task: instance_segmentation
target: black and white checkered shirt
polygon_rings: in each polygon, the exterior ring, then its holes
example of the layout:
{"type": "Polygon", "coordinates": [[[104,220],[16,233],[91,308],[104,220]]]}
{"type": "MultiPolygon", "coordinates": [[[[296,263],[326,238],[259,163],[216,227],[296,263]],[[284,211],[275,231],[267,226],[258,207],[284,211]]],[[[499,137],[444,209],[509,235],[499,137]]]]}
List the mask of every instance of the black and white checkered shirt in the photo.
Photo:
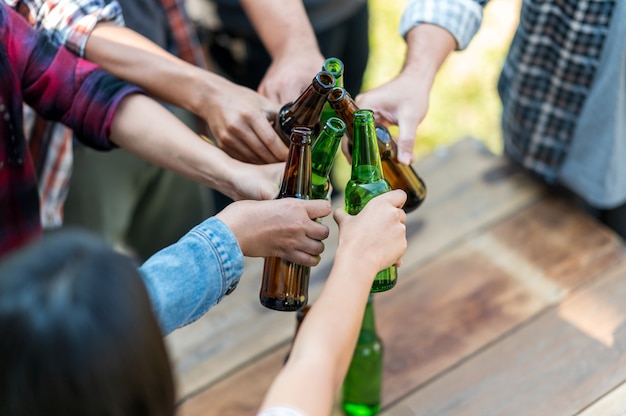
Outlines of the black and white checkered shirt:
{"type": "MultiPolygon", "coordinates": [[[[568,151],[578,118],[594,78],[616,1],[612,0],[523,0],[519,23],[498,83],[498,90],[503,104],[502,125],[505,149],[508,155],[529,169],[539,174],[550,182],[556,181],[558,169],[568,151]]],[[[399,31],[404,35],[412,27],[420,23],[432,23],[446,28],[457,40],[459,49],[465,48],[479,28],[482,18],[482,9],[489,0],[408,0],[399,31]]]]}

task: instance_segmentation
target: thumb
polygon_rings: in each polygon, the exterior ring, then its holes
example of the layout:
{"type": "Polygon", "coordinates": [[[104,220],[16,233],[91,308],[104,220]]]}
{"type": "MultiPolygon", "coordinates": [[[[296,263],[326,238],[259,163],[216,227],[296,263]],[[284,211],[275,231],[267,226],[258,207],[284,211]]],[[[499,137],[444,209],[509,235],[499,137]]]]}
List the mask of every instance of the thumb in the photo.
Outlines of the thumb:
{"type": "Polygon", "coordinates": [[[413,154],[418,124],[417,120],[413,117],[409,117],[404,119],[400,119],[398,123],[399,133],[398,132],[397,147],[398,147],[397,158],[400,163],[406,165],[410,165],[413,160],[413,154]]]}
{"type": "Polygon", "coordinates": [[[316,199],[314,200],[303,200],[305,203],[305,207],[310,218],[313,219],[325,217],[330,214],[331,210],[331,203],[326,200],[316,199]]]}
{"type": "Polygon", "coordinates": [[[339,207],[341,208],[336,208],[333,213],[333,217],[335,222],[339,225],[340,225],[343,220],[350,215],[346,212],[344,207],[339,207]]]}
{"type": "Polygon", "coordinates": [[[381,195],[387,199],[392,205],[398,208],[402,208],[406,201],[407,196],[406,192],[400,189],[396,189],[381,195]]]}

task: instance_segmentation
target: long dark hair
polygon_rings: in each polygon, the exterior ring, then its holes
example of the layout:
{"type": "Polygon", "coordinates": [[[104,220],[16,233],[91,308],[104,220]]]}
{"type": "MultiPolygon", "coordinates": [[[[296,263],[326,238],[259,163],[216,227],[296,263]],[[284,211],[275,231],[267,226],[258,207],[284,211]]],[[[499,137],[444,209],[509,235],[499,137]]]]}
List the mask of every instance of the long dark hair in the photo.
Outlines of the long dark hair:
{"type": "Polygon", "coordinates": [[[6,259],[0,266],[0,416],[88,416],[92,415],[123,416],[173,416],[175,412],[175,392],[172,372],[165,345],[145,288],[136,268],[128,258],[115,252],[94,236],[78,230],[65,230],[46,236],[40,241],[6,259]]]}

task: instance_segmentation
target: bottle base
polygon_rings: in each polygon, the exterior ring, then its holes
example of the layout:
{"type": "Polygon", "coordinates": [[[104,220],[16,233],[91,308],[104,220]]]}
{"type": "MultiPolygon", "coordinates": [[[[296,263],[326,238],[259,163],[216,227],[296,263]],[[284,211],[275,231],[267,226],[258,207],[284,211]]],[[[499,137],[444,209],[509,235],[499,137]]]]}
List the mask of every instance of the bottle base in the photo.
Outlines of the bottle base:
{"type": "Polygon", "coordinates": [[[273,298],[268,298],[260,297],[260,303],[265,307],[277,311],[294,312],[299,310],[306,306],[306,302],[296,302],[292,300],[279,299],[273,298]]]}
{"type": "Polygon", "coordinates": [[[368,416],[377,415],[380,410],[380,405],[370,405],[350,403],[344,403],[342,407],[344,412],[347,416],[368,416]]]}

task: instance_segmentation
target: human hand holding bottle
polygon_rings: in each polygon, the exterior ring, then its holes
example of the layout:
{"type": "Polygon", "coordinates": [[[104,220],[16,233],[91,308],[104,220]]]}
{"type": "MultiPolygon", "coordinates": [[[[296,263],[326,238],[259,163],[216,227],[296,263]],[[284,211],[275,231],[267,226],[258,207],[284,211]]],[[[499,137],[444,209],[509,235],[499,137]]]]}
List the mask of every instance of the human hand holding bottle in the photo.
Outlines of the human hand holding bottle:
{"type": "Polygon", "coordinates": [[[401,190],[393,190],[377,196],[370,200],[357,215],[349,215],[342,206],[334,211],[334,219],[339,228],[338,244],[335,258],[359,259],[359,263],[366,263],[362,267],[369,270],[381,270],[393,265],[400,266],[402,257],[407,249],[406,230],[406,213],[401,209],[406,200],[406,193],[401,190]]]}
{"type": "Polygon", "coordinates": [[[422,24],[410,30],[406,35],[407,51],[405,62],[402,71],[392,80],[373,89],[360,94],[355,97],[355,101],[360,108],[367,108],[374,111],[377,122],[386,126],[397,125],[399,130],[397,138],[398,154],[398,161],[406,166],[413,162],[413,151],[417,129],[427,113],[429,102],[429,96],[436,74],[444,60],[457,46],[455,39],[448,31],[438,26],[430,24],[422,24]]]}
{"type": "Polygon", "coordinates": [[[329,236],[329,227],[313,220],[329,215],[331,211],[330,201],[320,200],[308,200],[293,198],[282,198],[268,201],[238,201],[231,204],[215,216],[227,224],[236,237],[244,255],[250,257],[279,257],[300,264],[311,267],[317,265],[324,248],[323,240],[329,236]]]}
{"type": "Polygon", "coordinates": [[[224,79],[220,81],[216,80],[212,83],[217,88],[211,88],[212,93],[205,97],[202,115],[208,124],[211,136],[217,145],[232,157],[241,161],[258,164],[283,161],[287,158],[288,148],[279,137],[273,127],[272,123],[280,106],[276,103],[249,88],[232,83],[224,79]]]}

